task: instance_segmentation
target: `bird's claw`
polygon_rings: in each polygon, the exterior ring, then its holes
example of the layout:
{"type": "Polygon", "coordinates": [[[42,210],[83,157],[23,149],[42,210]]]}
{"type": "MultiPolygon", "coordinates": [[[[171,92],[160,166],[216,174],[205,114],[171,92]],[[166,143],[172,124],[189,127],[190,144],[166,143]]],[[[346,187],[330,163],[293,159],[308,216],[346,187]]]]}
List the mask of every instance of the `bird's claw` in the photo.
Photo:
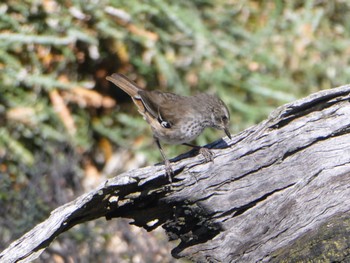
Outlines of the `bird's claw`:
{"type": "Polygon", "coordinates": [[[165,162],[165,170],[166,176],[167,176],[170,183],[172,183],[172,177],[174,174],[174,172],[169,161],[167,159],[165,162]]]}
{"type": "Polygon", "coordinates": [[[210,162],[214,160],[214,156],[212,152],[207,148],[201,147],[199,151],[200,154],[202,154],[206,161],[206,162],[210,162]]]}

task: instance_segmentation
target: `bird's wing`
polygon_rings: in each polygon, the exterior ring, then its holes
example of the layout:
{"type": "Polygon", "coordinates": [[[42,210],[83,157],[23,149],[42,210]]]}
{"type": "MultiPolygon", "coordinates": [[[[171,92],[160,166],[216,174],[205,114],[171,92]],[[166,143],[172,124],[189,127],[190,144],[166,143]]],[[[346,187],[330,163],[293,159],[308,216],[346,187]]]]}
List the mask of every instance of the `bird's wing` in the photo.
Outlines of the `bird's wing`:
{"type": "Polygon", "coordinates": [[[168,123],[172,126],[176,124],[179,116],[176,116],[175,111],[183,101],[181,98],[186,98],[172,93],[158,92],[160,91],[152,91],[142,90],[138,92],[138,93],[147,111],[155,118],[160,122],[164,121],[168,123]]]}

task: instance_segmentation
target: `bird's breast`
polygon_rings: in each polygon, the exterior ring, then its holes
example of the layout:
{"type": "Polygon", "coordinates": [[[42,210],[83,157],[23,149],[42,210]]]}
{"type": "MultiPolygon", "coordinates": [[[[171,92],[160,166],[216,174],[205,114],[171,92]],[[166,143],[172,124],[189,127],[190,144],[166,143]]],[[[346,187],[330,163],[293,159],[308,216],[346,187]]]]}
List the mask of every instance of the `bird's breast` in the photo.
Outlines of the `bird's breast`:
{"type": "Polygon", "coordinates": [[[203,131],[205,127],[210,126],[209,122],[203,118],[195,112],[189,110],[182,113],[184,114],[178,114],[170,119],[165,119],[164,121],[168,122],[170,127],[161,124],[159,118],[155,118],[152,114],[146,110],[140,111],[140,112],[144,117],[151,127],[155,137],[164,142],[171,144],[177,144],[188,143],[192,141],[198,137],[203,131]]]}
{"type": "Polygon", "coordinates": [[[187,143],[192,141],[201,134],[201,133],[204,129],[204,128],[200,123],[190,122],[184,122],[180,124],[173,125],[173,126],[169,128],[165,128],[163,127],[157,122],[158,123],[153,123],[153,125],[151,124],[152,129],[155,136],[156,137],[165,142],[171,144],[178,144],[187,143]]]}

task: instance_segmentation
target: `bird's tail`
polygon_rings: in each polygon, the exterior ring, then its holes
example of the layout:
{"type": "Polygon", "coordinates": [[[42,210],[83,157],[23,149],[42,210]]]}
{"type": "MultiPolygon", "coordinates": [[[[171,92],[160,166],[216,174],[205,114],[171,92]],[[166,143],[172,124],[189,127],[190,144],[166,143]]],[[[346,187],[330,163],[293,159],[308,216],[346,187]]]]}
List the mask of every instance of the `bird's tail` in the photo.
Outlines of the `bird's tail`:
{"type": "Polygon", "coordinates": [[[115,73],[110,76],[107,76],[106,79],[114,84],[127,93],[127,94],[133,98],[136,96],[137,96],[139,90],[141,90],[141,88],[135,83],[122,74],[115,73]]]}

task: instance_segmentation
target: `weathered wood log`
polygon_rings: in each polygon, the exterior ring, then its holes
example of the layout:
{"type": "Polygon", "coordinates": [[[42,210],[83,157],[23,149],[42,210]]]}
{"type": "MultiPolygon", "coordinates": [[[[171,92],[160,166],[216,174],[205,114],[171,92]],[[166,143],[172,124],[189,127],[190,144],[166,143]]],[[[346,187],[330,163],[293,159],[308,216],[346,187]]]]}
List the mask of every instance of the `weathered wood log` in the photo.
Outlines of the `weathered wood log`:
{"type": "MultiPolygon", "coordinates": [[[[326,231],[336,225],[338,230],[342,228],[342,222],[350,222],[350,85],[319,92],[301,100],[283,106],[274,111],[267,120],[238,134],[231,140],[221,140],[210,145],[215,156],[213,162],[205,163],[203,157],[190,152],[173,160],[174,178],[171,186],[164,175],[164,165],[158,165],[139,169],[115,176],[96,189],[53,211],[50,217],[13,243],[0,254],[0,262],[15,262],[21,260],[28,262],[39,255],[50,243],[56,237],[76,224],[102,217],[109,219],[120,217],[132,218],[134,224],[150,231],[159,226],[165,229],[171,240],[180,239],[181,243],[172,251],[173,257],[185,257],[197,262],[242,262],[287,261],[294,244],[298,244],[300,250],[304,246],[301,242],[326,231]]],[[[350,255],[343,252],[343,258],[349,259],[350,255]]],[[[334,233],[350,231],[345,229],[334,233]]],[[[349,252],[349,243],[345,250],[349,252]]]]}

